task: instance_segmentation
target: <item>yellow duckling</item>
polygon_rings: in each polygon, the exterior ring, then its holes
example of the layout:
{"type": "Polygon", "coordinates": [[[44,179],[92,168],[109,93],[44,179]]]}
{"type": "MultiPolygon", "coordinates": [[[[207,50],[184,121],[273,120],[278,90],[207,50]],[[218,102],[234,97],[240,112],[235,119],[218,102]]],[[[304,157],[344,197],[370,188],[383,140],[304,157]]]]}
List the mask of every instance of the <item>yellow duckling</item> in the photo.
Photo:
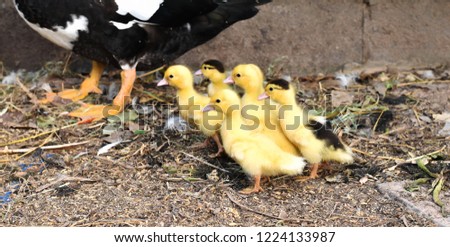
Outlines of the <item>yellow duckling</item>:
{"type": "Polygon", "coordinates": [[[257,99],[259,95],[264,92],[263,81],[264,83],[264,77],[263,73],[259,67],[253,64],[242,64],[235,67],[232,72],[231,76],[226,79],[224,83],[234,83],[245,90],[241,100],[242,108],[242,115],[245,119],[249,128],[257,128],[272,139],[280,147],[287,152],[294,155],[299,155],[298,149],[288,139],[284,134],[278,122],[278,118],[276,114],[276,107],[268,101],[261,101],[257,99]]]}
{"type": "Polygon", "coordinates": [[[208,60],[204,62],[199,70],[195,72],[195,75],[202,75],[210,81],[210,83],[207,88],[207,90],[208,96],[212,96],[214,94],[218,91],[226,89],[231,89],[230,85],[223,83],[226,78],[225,70],[224,66],[220,61],[211,59],[213,60],[208,60]]]}
{"type": "MultiPolygon", "coordinates": [[[[209,97],[200,94],[193,88],[193,76],[190,69],[182,65],[175,65],[168,68],[164,74],[164,78],[156,85],[159,86],[169,85],[176,88],[180,115],[187,121],[195,124],[207,137],[211,137],[217,145],[219,151],[213,156],[215,157],[219,156],[224,150],[219,138],[218,133],[223,117],[217,112],[203,112],[202,109],[209,104],[209,97]]],[[[209,140],[207,139],[203,145],[207,145],[209,140]]]]}
{"type": "Polygon", "coordinates": [[[282,79],[278,79],[268,82],[265,88],[265,93],[261,94],[259,98],[261,100],[269,97],[275,102],[280,104],[279,111],[279,121],[284,132],[288,139],[297,145],[303,156],[309,163],[313,165],[311,172],[308,178],[310,179],[318,177],[317,173],[319,164],[324,161],[336,161],[340,163],[353,163],[353,155],[351,149],[346,145],[334,134],[332,130],[327,129],[325,123],[321,123],[318,117],[309,117],[302,107],[296,103],[294,87],[286,81],[282,79]]]}
{"type": "Polygon", "coordinates": [[[224,120],[220,129],[222,139],[225,152],[241,166],[245,172],[254,179],[254,186],[240,191],[245,194],[256,193],[262,191],[260,181],[262,176],[272,176],[284,174],[291,175],[296,175],[301,174],[306,164],[303,158],[290,154],[274,143],[270,137],[257,130],[249,130],[245,127],[246,123],[241,114],[240,98],[233,90],[222,90],[211,97],[210,105],[203,110],[208,111],[215,110],[224,114],[224,120]]]}

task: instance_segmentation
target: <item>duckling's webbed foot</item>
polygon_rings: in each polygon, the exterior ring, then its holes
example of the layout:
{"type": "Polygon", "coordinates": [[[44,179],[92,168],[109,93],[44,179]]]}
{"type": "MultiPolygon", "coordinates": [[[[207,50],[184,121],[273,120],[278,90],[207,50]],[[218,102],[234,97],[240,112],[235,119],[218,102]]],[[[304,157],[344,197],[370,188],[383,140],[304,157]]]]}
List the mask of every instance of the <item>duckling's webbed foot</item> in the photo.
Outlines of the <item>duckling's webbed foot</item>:
{"type": "Polygon", "coordinates": [[[211,137],[215,142],[216,144],[218,149],[217,153],[214,154],[209,156],[209,157],[214,158],[221,156],[224,152],[225,151],[223,146],[221,142],[218,134],[216,133],[211,137]]]}
{"type": "Polygon", "coordinates": [[[199,149],[203,149],[207,148],[210,144],[210,142],[211,138],[209,137],[207,138],[206,138],[204,142],[198,143],[195,144],[190,147],[197,150],[199,149]]]}
{"type": "Polygon", "coordinates": [[[309,180],[318,178],[319,177],[318,173],[319,163],[313,164],[311,171],[309,176],[299,176],[294,179],[298,182],[305,182],[309,180]]]}
{"type": "Polygon", "coordinates": [[[262,188],[260,185],[261,180],[261,176],[259,175],[254,177],[255,183],[252,189],[252,187],[251,187],[244,189],[240,191],[238,191],[242,194],[247,194],[258,193],[264,190],[262,188]]]}
{"type": "Polygon", "coordinates": [[[219,148],[218,146],[218,151],[214,154],[209,155],[210,158],[216,158],[222,156],[224,152],[224,149],[221,145],[219,148]]]}

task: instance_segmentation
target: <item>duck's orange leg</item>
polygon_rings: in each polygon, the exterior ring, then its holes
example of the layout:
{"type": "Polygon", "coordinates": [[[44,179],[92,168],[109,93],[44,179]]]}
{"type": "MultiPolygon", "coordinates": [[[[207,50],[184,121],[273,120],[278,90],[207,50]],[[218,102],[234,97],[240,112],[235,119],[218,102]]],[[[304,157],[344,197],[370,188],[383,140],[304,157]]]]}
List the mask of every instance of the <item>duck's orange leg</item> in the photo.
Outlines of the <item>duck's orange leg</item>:
{"type": "Polygon", "coordinates": [[[309,177],[310,179],[314,179],[319,177],[318,174],[319,163],[315,163],[317,164],[313,164],[309,177]]]}
{"type": "Polygon", "coordinates": [[[105,65],[96,61],[92,61],[92,68],[89,77],[84,80],[81,84],[80,89],[70,89],[64,90],[58,93],[47,93],[46,98],[40,101],[42,103],[48,103],[53,101],[56,97],[56,96],[64,99],[68,99],[73,101],[77,101],[82,99],[86,97],[90,93],[96,93],[101,94],[102,92],[100,88],[98,87],[100,79],[105,67],[105,65]]]}
{"type": "Polygon", "coordinates": [[[304,182],[311,179],[315,179],[319,177],[318,174],[319,163],[316,163],[312,165],[311,171],[309,176],[300,176],[296,178],[296,181],[303,182],[304,182]]]}
{"type": "Polygon", "coordinates": [[[212,138],[215,142],[217,146],[218,150],[215,154],[211,156],[213,158],[218,157],[223,154],[224,150],[224,148],[220,140],[218,133],[216,132],[212,137],[212,138]]]}
{"type": "Polygon", "coordinates": [[[79,117],[83,119],[92,118],[96,121],[101,119],[112,115],[116,115],[123,111],[123,109],[126,107],[124,106],[130,102],[130,95],[133,88],[134,82],[136,78],[136,72],[135,68],[127,70],[122,70],[121,75],[122,83],[121,88],[118,94],[114,99],[112,105],[98,105],[84,104],[82,107],[68,114],[70,115],[68,116],[79,117]]]}
{"type": "Polygon", "coordinates": [[[257,193],[263,191],[262,187],[260,186],[261,176],[259,175],[254,177],[255,182],[253,188],[247,188],[240,191],[240,193],[244,194],[248,194],[257,193]]]}

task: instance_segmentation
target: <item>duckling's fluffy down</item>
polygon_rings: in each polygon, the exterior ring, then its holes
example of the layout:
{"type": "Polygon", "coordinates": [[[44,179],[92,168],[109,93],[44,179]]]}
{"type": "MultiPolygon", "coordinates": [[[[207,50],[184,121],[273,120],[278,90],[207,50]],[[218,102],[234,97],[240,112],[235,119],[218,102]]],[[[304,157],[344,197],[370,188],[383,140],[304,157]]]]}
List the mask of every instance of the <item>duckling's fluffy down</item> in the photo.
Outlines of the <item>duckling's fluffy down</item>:
{"type": "Polygon", "coordinates": [[[303,158],[287,153],[282,150],[271,140],[262,135],[252,137],[247,136],[245,137],[237,138],[231,141],[230,145],[224,141],[224,146],[226,151],[236,162],[240,164],[245,172],[252,176],[259,175],[267,176],[286,175],[297,175],[302,173],[306,164],[303,158]]]}

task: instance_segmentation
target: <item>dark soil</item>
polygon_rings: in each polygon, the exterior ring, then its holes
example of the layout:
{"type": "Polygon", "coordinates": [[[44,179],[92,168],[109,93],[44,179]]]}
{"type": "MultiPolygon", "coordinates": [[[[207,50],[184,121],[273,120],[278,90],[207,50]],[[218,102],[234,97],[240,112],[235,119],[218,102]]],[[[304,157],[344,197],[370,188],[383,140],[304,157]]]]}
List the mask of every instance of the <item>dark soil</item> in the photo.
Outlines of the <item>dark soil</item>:
{"type": "MultiPolygon", "coordinates": [[[[252,184],[237,164],[227,157],[208,158],[216,150],[213,146],[203,150],[194,150],[191,146],[205,139],[199,132],[192,130],[185,132],[163,129],[168,116],[177,113],[173,90],[166,88],[156,88],[153,76],[139,80],[133,93],[139,104],[152,110],[151,114],[130,114],[122,123],[116,118],[80,125],[72,125],[78,121],[61,114],[77,108],[77,103],[59,101],[49,105],[35,105],[30,98],[45,96],[41,86],[48,82],[56,90],[78,86],[81,79],[78,75],[47,69],[38,73],[25,74],[20,77],[26,89],[14,84],[0,84],[0,197],[0,225],[7,226],[435,226],[433,222],[380,193],[376,185],[384,182],[410,180],[429,176],[415,165],[414,158],[431,153],[427,158],[429,170],[448,178],[449,158],[449,136],[439,134],[446,124],[437,117],[450,111],[449,91],[450,87],[449,79],[441,68],[432,68],[436,78],[426,79],[416,70],[366,74],[345,88],[339,86],[335,77],[320,75],[292,78],[299,88],[298,99],[304,105],[330,117],[344,141],[354,148],[356,163],[346,166],[332,164],[331,169],[321,170],[321,178],[301,183],[288,176],[275,178],[263,185],[264,191],[253,195],[241,195],[237,191],[252,184]],[[105,154],[97,155],[98,150],[107,144],[122,141],[105,154]],[[55,149],[35,148],[75,143],[83,144],[55,149]],[[32,149],[28,155],[20,158],[26,148],[32,149]],[[38,137],[30,138],[43,132],[49,132],[38,137]]],[[[83,102],[110,104],[114,89],[109,95],[91,95],[83,102]]],[[[114,83],[120,83],[118,75],[111,73],[101,79],[105,89],[112,89],[114,83]]],[[[447,178],[440,196],[448,196],[449,183],[447,178]]],[[[432,188],[432,179],[420,186],[426,190],[432,188]]],[[[126,111],[136,112],[131,104],[126,111]]],[[[269,71],[273,78],[277,72],[269,71]]]]}

